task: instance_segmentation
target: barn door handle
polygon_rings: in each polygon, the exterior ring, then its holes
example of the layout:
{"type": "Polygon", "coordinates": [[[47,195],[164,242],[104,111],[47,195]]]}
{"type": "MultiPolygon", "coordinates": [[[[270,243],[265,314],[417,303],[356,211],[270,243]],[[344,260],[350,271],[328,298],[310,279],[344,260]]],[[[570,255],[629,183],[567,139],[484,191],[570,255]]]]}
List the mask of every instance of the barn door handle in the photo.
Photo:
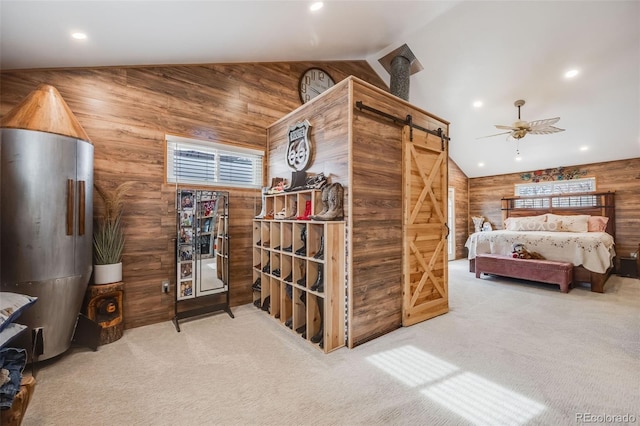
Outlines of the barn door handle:
{"type": "Polygon", "coordinates": [[[78,196],[79,200],[78,211],[78,235],[84,235],[85,231],[85,213],[86,208],[85,199],[85,181],[78,181],[78,196]]]}
{"type": "Polygon", "coordinates": [[[66,229],[66,235],[73,235],[74,219],[74,181],[71,179],[67,179],[67,206],[66,229]]]}
{"type": "Polygon", "coordinates": [[[448,238],[450,234],[450,228],[449,228],[447,223],[444,223],[444,227],[445,226],[447,230],[447,235],[446,233],[445,239],[449,239],[448,238]]]}

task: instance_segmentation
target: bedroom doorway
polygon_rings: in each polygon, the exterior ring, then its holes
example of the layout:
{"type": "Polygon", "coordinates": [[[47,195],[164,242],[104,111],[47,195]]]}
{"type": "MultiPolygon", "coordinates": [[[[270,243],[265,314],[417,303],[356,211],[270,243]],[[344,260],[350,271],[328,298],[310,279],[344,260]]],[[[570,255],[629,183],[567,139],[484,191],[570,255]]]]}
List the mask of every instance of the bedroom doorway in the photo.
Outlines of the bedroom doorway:
{"type": "Polygon", "coordinates": [[[448,216],[447,220],[450,231],[448,238],[448,260],[451,261],[456,259],[455,253],[456,253],[455,223],[455,214],[454,210],[455,206],[455,189],[452,187],[448,187],[448,216]]]}

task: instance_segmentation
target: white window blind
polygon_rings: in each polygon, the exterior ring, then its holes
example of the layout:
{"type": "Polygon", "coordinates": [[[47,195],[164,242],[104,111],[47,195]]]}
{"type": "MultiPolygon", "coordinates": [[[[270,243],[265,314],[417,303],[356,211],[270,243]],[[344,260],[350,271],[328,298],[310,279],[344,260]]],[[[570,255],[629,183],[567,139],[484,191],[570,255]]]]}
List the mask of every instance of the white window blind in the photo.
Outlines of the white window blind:
{"type": "Polygon", "coordinates": [[[167,150],[166,167],[167,182],[185,183],[201,185],[245,187],[252,188],[258,188],[262,186],[262,166],[264,153],[262,151],[213,142],[206,142],[170,135],[166,135],[167,150]]]}
{"type": "MultiPolygon", "coordinates": [[[[556,181],[548,181],[536,183],[515,184],[515,196],[529,196],[560,195],[576,193],[583,193],[596,191],[596,182],[595,177],[588,178],[556,181]]],[[[582,196],[553,198],[553,207],[568,207],[591,206],[596,202],[595,196],[585,195],[582,196]]],[[[549,198],[541,198],[539,199],[515,200],[514,207],[519,208],[549,208],[549,198]]]]}

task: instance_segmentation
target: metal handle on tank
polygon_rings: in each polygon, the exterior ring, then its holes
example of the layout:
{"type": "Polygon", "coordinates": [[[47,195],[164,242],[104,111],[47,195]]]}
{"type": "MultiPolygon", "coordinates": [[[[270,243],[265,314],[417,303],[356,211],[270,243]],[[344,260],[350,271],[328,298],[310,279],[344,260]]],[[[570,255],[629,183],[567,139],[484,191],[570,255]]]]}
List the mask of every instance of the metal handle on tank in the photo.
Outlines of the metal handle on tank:
{"type": "Polygon", "coordinates": [[[71,179],[67,179],[67,211],[66,224],[67,226],[66,235],[73,235],[74,221],[74,181],[71,179]]]}
{"type": "Polygon", "coordinates": [[[85,202],[85,181],[78,181],[78,195],[79,199],[78,214],[78,235],[84,235],[85,231],[85,211],[86,207],[85,202]]]}

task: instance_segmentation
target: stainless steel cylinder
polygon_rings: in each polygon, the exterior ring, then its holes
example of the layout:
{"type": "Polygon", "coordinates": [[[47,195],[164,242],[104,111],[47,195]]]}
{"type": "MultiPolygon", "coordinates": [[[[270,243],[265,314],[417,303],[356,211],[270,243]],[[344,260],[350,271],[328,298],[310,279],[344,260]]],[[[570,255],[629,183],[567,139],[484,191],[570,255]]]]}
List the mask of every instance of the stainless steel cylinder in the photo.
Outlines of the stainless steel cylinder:
{"type": "Polygon", "coordinates": [[[0,147],[0,290],[26,294],[38,297],[38,301],[23,313],[18,322],[32,329],[42,328],[44,351],[38,359],[43,360],[56,356],[69,348],[77,319],[92,270],[93,176],[93,144],[79,139],[38,131],[16,129],[2,129],[0,147]]]}

